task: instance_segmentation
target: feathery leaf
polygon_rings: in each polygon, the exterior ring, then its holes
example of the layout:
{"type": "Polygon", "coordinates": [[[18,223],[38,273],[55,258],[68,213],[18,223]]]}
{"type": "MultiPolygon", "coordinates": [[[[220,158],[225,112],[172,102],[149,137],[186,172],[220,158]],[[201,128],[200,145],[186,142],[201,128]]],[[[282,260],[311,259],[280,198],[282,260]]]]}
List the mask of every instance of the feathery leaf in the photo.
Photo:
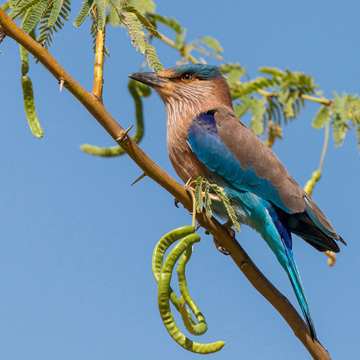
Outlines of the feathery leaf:
{"type": "Polygon", "coordinates": [[[141,23],[149,32],[151,34],[158,38],[161,38],[160,34],[157,31],[153,24],[134,7],[132,6],[126,6],[121,9],[124,11],[133,13],[138,19],[141,23]]]}
{"type": "Polygon", "coordinates": [[[196,207],[196,211],[200,213],[202,213],[203,209],[203,202],[202,189],[203,179],[201,176],[197,178],[196,183],[195,191],[196,207]]]}
{"type": "Polygon", "coordinates": [[[18,5],[10,12],[9,17],[13,20],[17,18],[20,15],[24,13],[33,6],[40,2],[40,0],[23,0],[15,5],[18,5]]]}
{"type": "Polygon", "coordinates": [[[223,49],[217,39],[214,38],[210,36],[204,36],[206,37],[199,38],[198,41],[206,45],[218,54],[219,54],[223,53],[223,49]]]}
{"type": "Polygon", "coordinates": [[[264,130],[264,116],[266,109],[266,108],[265,104],[267,100],[264,96],[261,100],[254,98],[252,99],[251,104],[250,112],[254,115],[251,119],[250,127],[253,132],[257,135],[263,134],[264,130]]]}
{"type": "Polygon", "coordinates": [[[205,193],[205,207],[206,215],[209,219],[212,217],[211,202],[211,198],[209,193],[210,191],[210,185],[209,181],[206,180],[205,183],[204,191],[205,193]]]}
{"type": "Polygon", "coordinates": [[[331,111],[330,110],[327,106],[323,105],[319,108],[319,109],[314,118],[312,124],[313,127],[317,129],[321,129],[328,121],[329,123],[331,111]]]}
{"type": "Polygon", "coordinates": [[[106,5],[105,0],[95,0],[95,1],[97,8],[97,26],[98,30],[103,30],[105,26],[106,18],[106,5]]]}
{"type": "Polygon", "coordinates": [[[140,50],[140,51],[143,55],[145,52],[146,46],[146,42],[145,38],[146,36],[142,29],[141,23],[138,19],[135,14],[129,12],[125,12],[124,14],[123,12],[124,17],[124,21],[129,31],[129,34],[132,40],[133,45],[135,46],[136,50],[140,50]]]}
{"type": "Polygon", "coordinates": [[[239,232],[241,231],[241,230],[237,217],[233,208],[230,203],[230,201],[223,191],[222,188],[215,184],[211,184],[211,186],[222,202],[225,207],[226,210],[229,217],[232,222],[235,229],[239,232]]]}
{"type": "Polygon", "coordinates": [[[92,8],[95,4],[95,0],[85,0],[82,7],[81,8],[79,13],[75,19],[73,23],[74,26],[79,27],[84,21],[89,14],[92,8]]]}
{"type": "Polygon", "coordinates": [[[29,10],[29,15],[23,23],[22,28],[26,33],[30,33],[35,27],[39,22],[43,16],[51,6],[53,1],[53,0],[47,1],[49,0],[40,0],[40,1],[31,11],[31,13],[29,10]]]}
{"type": "Polygon", "coordinates": [[[139,10],[140,13],[154,13],[156,7],[153,1],[151,0],[131,0],[127,2],[134,7],[139,10]]]}

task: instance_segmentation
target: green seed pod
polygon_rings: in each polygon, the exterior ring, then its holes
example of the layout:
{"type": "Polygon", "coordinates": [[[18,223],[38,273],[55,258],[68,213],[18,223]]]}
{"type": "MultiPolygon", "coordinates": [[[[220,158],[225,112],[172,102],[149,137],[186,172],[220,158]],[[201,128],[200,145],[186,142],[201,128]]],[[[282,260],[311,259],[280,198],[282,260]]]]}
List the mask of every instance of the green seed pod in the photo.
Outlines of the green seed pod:
{"type": "Polygon", "coordinates": [[[143,97],[147,97],[151,95],[151,90],[149,86],[142,83],[136,82],[137,86],[137,88],[139,95],[143,97]]]}
{"type": "MultiPolygon", "coordinates": [[[[166,234],[160,239],[155,248],[153,253],[152,262],[152,270],[156,281],[159,282],[160,275],[163,264],[164,255],[166,251],[173,243],[190,234],[194,233],[195,230],[193,226],[185,226],[173,230],[166,234]]],[[[170,286],[169,291],[169,296],[171,301],[177,310],[180,312],[180,305],[179,300],[172,288],[170,286]]]]}
{"type": "Polygon", "coordinates": [[[43,136],[43,131],[40,124],[36,113],[34,100],[33,89],[31,79],[27,76],[22,76],[21,80],[23,91],[23,95],[25,111],[26,115],[30,128],[32,132],[35,137],[40,138],[43,136]]]}
{"type": "Polygon", "coordinates": [[[192,248],[190,245],[184,252],[181,257],[178,264],[177,269],[178,278],[180,291],[182,295],[180,299],[180,312],[185,326],[188,331],[192,334],[196,336],[203,335],[207,330],[207,326],[204,315],[200,311],[196,304],[191,297],[188,291],[185,273],[185,268],[187,263],[190,259],[192,252],[192,248]],[[189,306],[191,310],[197,318],[198,323],[196,326],[191,314],[187,310],[185,304],[189,306]]]}
{"type": "Polygon", "coordinates": [[[180,331],[175,322],[171,312],[169,301],[169,292],[172,273],[173,268],[177,260],[186,249],[186,248],[199,241],[200,241],[200,236],[194,233],[187,236],[178,243],[171,251],[165,261],[159,278],[158,295],[158,303],[159,309],[163,322],[172,338],[181,346],[186,349],[195,353],[206,354],[217,352],[226,344],[222,341],[206,344],[201,344],[190,340],[180,331]]]}

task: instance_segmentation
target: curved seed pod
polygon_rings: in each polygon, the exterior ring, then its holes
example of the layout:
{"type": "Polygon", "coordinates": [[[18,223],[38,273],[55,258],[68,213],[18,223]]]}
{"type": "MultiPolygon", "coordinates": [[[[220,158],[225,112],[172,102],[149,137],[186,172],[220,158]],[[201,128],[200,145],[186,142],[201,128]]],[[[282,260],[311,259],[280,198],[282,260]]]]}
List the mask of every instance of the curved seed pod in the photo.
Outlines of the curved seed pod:
{"type": "Polygon", "coordinates": [[[178,259],[188,246],[200,241],[200,236],[194,233],[187,236],[172,249],[165,261],[159,278],[158,295],[158,302],[160,314],[167,329],[172,338],[181,346],[186,349],[195,353],[206,354],[217,352],[226,344],[222,341],[206,344],[201,344],[190,340],[180,331],[175,322],[170,307],[169,300],[170,280],[171,282],[172,271],[175,264],[178,259]]]}
{"type": "Polygon", "coordinates": [[[35,108],[33,90],[31,79],[27,76],[22,76],[21,81],[23,90],[23,94],[24,104],[26,115],[30,128],[34,136],[40,139],[43,135],[43,131],[39,122],[38,119],[35,108]]]}
{"type": "MultiPolygon", "coordinates": [[[[146,97],[150,95],[149,86],[147,90],[142,86],[134,80],[131,79],[128,83],[128,88],[130,93],[133,98],[135,106],[136,114],[136,128],[135,132],[131,138],[138,144],[141,140],[144,134],[143,110],[141,96],[146,97]]],[[[87,144],[80,146],[82,151],[89,154],[94,155],[105,157],[112,157],[119,156],[125,154],[124,150],[120,146],[108,147],[100,147],[87,144]]]]}
{"type": "MultiPolygon", "coordinates": [[[[152,258],[152,271],[154,275],[156,281],[159,282],[161,271],[163,265],[163,261],[164,255],[167,249],[175,242],[190,234],[194,233],[195,229],[193,226],[185,226],[173,230],[164,235],[159,241],[155,247],[152,258]]],[[[169,297],[176,309],[180,312],[180,305],[179,300],[174,292],[170,286],[169,288],[169,297]]]]}
{"type": "Polygon", "coordinates": [[[177,271],[180,291],[182,295],[180,299],[180,312],[185,326],[188,331],[192,334],[196,336],[203,335],[207,330],[207,326],[204,315],[200,311],[188,292],[186,279],[185,274],[185,267],[191,256],[192,252],[192,248],[190,245],[184,252],[180,259],[177,267],[177,271]],[[194,314],[197,319],[198,324],[194,326],[195,322],[191,315],[187,310],[185,304],[189,306],[191,310],[194,314]]]}

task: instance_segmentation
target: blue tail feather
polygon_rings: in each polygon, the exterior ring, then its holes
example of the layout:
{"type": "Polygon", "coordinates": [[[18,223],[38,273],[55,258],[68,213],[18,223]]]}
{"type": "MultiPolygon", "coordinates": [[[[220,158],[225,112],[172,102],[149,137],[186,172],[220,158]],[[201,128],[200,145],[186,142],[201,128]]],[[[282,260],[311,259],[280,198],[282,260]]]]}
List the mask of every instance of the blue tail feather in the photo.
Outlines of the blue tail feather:
{"type": "MultiPolygon", "coordinates": [[[[314,324],[312,320],[309,308],[298,270],[293,257],[292,250],[291,230],[288,223],[288,219],[283,211],[273,206],[267,201],[249,192],[243,192],[235,189],[220,179],[215,177],[216,182],[222,186],[231,200],[238,204],[239,207],[235,208],[236,214],[241,222],[251,226],[259,232],[267,243],[288,275],[301,309],[310,331],[312,338],[315,339],[316,335],[314,324]]],[[[220,206],[217,210],[223,213],[227,213],[220,206]]]]}
{"type": "Polygon", "coordinates": [[[288,259],[288,265],[286,270],[294,290],[296,296],[304,316],[308,324],[310,331],[313,341],[316,337],[316,333],[313,321],[310,312],[309,308],[300,276],[291,250],[285,247],[286,255],[288,259]]]}
{"type": "Polygon", "coordinates": [[[287,273],[291,282],[293,288],[301,309],[304,316],[309,327],[312,339],[316,339],[316,334],[314,324],[312,319],[299,272],[296,265],[293,255],[292,250],[292,246],[291,233],[288,227],[283,224],[273,207],[268,208],[268,209],[274,223],[283,243],[287,262],[282,260],[284,260],[283,255],[281,258],[281,261],[279,257],[278,258],[281,264],[287,273]]]}

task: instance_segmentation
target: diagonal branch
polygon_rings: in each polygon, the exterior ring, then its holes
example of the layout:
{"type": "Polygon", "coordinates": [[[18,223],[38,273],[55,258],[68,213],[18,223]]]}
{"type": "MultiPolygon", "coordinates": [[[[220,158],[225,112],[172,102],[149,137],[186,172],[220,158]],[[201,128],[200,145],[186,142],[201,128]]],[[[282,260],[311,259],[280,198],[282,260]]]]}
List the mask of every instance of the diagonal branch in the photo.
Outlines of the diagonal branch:
{"type": "MultiPolygon", "coordinates": [[[[180,183],[175,180],[148,157],[126,133],[126,132],[113,118],[107,111],[100,100],[95,96],[84,89],[66,72],[44,48],[23,31],[0,9],[0,31],[16,41],[34,55],[49,71],[59,81],[64,81],[64,86],[94,117],[142,170],[146,174],[170,193],[191,212],[192,206],[191,197],[180,183]]],[[[198,214],[197,219],[200,224],[219,240],[222,246],[226,248],[235,263],[251,283],[277,310],[286,321],[314,359],[321,360],[331,360],[330,356],[318,341],[313,342],[305,324],[301,317],[287,299],[269,282],[252,261],[244,250],[222,225],[214,219],[208,219],[205,214],[198,214]]]]}

